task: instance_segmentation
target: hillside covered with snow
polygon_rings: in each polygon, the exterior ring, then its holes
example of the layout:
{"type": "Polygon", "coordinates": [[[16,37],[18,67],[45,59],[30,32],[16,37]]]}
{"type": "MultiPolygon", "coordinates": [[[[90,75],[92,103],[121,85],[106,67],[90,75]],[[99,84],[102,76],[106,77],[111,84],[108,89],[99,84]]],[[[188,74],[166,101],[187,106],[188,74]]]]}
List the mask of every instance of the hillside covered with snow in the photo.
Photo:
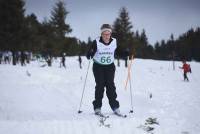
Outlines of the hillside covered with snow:
{"type": "Polygon", "coordinates": [[[34,61],[24,67],[8,65],[4,64],[0,64],[0,134],[103,134],[143,134],[147,133],[158,134],[196,134],[200,133],[200,63],[194,62],[189,62],[192,69],[192,73],[188,75],[190,82],[183,81],[182,70],[178,68],[183,64],[180,62],[176,62],[176,67],[173,71],[172,61],[163,61],[136,59],[133,62],[131,76],[133,103],[133,114],[129,113],[131,108],[130,93],[129,86],[126,91],[124,88],[127,75],[127,68],[124,67],[124,61],[121,61],[121,67],[116,67],[115,84],[117,89],[118,99],[120,103],[120,109],[122,113],[127,114],[128,118],[121,118],[113,115],[108,103],[108,99],[104,93],[102,112],[110,117],[103,122],[110,127],[101,124],[101,119],[93,114],[93,109],[92,102],[94,98],[95,83],[92,71],[92,63],[90,66],[81,109],[83,112],[80,114],[77,113],[79,106],[88,64],[88,60],[83,57],[83,69],[79,68],[77,57],[66,57],[66,68],[60,68],[58,60],[54,62],[52,67],[42,67],[43,63],[34,61]],[[155,121],[153,124],[149,120],[155,121]]]}

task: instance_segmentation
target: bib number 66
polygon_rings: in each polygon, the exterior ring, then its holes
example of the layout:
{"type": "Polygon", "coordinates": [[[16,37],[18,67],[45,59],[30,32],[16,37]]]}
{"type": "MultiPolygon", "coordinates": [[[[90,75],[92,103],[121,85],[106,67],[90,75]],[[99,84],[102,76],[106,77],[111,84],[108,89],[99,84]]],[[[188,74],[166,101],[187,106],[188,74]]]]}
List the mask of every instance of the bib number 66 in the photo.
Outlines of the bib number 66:
{"type": "Polygon", "coordinates": [[[110,56],[106,57],[104,56],[102,57],[101,58],[101,63],[111,63],[111,57],[110,56]]]}

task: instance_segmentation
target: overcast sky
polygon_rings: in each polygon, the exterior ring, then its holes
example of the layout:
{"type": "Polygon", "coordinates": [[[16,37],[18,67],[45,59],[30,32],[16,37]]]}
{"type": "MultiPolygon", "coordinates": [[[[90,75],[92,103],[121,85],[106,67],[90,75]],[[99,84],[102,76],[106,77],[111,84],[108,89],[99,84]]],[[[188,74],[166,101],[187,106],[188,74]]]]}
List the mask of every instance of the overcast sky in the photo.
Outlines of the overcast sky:
{"type": "MultiPolygon", "coordinates": [[[[87,41],[89,36],[93,39],[99,36],[100,32],[100,26],[104,23],[108,23],[112,25],[116,18],[118,17],[120,8],[122,7],[126,7],[129,13],[130,19],[133,25],[133,31],[139,30],[140,32],[145,28],[149,43],[153,44],[157,41],[161,41],[161,39],[168,39],[172,32],[176,38],[181,34],[192,28],[200,27],[200,0],[63,0],[66,4],[66,9],[70,12],[67,17],[66,22],[69,23],[73,31],[69,36],[74,36],[82,40],[87,41]]],[[[35,13],[39,21],[43,21],[45,18],[49,19],[52,8],[57,0],[26,0],[26,14],[35,13]]]]}

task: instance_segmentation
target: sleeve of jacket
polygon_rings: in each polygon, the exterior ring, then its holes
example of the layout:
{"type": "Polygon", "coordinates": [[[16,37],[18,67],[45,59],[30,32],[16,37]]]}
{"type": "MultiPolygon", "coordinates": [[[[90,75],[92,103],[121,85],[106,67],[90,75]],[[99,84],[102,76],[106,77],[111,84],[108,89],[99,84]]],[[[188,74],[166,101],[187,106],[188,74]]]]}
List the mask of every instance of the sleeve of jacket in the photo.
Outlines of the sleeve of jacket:
{"type": "Polygon", "coordinates": [[[118,43],[117,42],[117,47],[115,51],[115,58],[119,58],[120,56],[120,47],[118,43]]]}
{"type": "Polygon", "coordinates": [[[96,40],[94,40],[91,46],[90,46],[88,51],[86,55],[87,59],[89,59],[93,58],[97,50],[97,45],[96,40]]]}

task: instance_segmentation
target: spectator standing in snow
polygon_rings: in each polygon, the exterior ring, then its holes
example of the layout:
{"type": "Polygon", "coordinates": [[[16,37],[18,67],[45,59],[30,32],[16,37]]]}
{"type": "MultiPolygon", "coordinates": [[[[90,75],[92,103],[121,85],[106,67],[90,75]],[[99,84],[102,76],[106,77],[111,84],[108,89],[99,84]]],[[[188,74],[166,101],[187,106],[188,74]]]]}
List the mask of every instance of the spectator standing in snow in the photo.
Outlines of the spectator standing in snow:
{"type": "Polygon", "coordinates": [[[48,66],[51,67],[52,65],[52,56],[50,54],[46,56],[46,61],[48,66]]]}
{"type": "Polygon", "coordinates": [[[129,53],[129,49],[128,48],[124,50],[123,55],[125,62],[125,67],[128,67],[128,61],[129,53]]]}
{"type": "Polygon", "coordinates": [[[60,65],[60,67],[64,66],[62,67],[66,68],[65,63],[65,55],[67,54],[63,53],[62,53],[60,65]]]}
{"type": "Polygon", "coordinates": [[[3,57],[3,52],[0,51],[0,64],[1,64],[3,57]]]}
{"type": "Polygon", "coordinates": [[[114,55],[117,51],[117,44],[116,39],[111,37],[112,31],[112,27],[108,24],[103,24],[101,27],[101,36],[95,40],[94,39],[93,43],[89,49],[87,55],[87,59],[89,59],[93,58],[94,63],[93,64],[93,72],[96,84],[95,91],[95,99],[93,102],[93,106],[95,114],[100,114],[101,112],[102,102],[104,91],[105,86],[106,88],[106,94],[108,98],[110,106],[114,113],[120,113],[119,108],[119,103],[116,99],[117,97],[116,88],[114,83],[115,69],[116,69],[114,63],[114,55]]]}
{"type": "Polygon", "coordinates": [[[80,54],[78,58],[79,64],[80,69],[82,69],[82,60],[80,54]]]}
{"type": "Polygon", "coordinates": [[[187,80],[188,82],[189,80],[187,76],[187,73],[190,72],[191,74],[191,69],[189,63],[188,65],[184,59],[182,63],[183,63],[183,66],[178,68],[183,69],[184,82],[185,81],[187,80]]]}
{"type": "Polygon", "coordinates": [[[22,50],[20,59],[21,63],[21,66],[25,66],[25,62],[26,56],[24,52],[22,50]]]}
{"type": "Polygon", "coordinates": [[[5,64],[9,64],[9,55],[8,51],[5,51],[3,55],[4,59],[4,62],[5,64]]]}

